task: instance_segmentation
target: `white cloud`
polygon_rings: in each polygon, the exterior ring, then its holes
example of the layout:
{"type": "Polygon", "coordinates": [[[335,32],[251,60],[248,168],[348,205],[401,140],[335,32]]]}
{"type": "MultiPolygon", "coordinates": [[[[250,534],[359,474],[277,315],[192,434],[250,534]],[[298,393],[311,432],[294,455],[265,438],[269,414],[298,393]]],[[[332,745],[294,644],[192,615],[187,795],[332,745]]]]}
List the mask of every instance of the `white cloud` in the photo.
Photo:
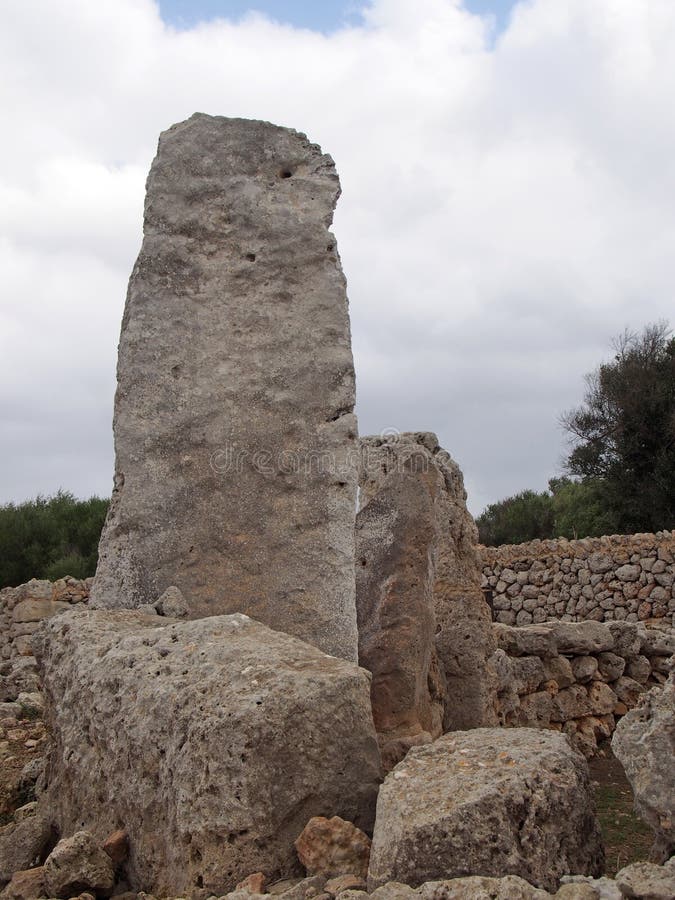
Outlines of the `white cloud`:
{"type": "Polygon", "coordinates": [[[557,415],[581,399],[582,375],[601,359],[613,334],[672,314],[675,123],[670,113],[675,85],[675,7],[670,0],[523,0],[496,43],[489,21],[468,14],[457,0],[375,0],[361,26],[325,36],[251,16],[236,25],[222,20],[181,33],[164,25],[152,0],[5,0],[0,10],[0,85],[5,139],[0,146],[0,258],[3,276],[0,345],[0,406],[4,434],[0,501],[63,487],[81,494],[109,492],[112,469],[111,423],[115,348],[127,281],[140,240],[143,182],[161,130],[195,112],[262,118],[302,129],[336,158],[344,191],[334,222],[350,292],[362,432],[389,427],[434,429],[465,470],[472,509],[526,487],[543,488],[565,449],[557,415]]]}

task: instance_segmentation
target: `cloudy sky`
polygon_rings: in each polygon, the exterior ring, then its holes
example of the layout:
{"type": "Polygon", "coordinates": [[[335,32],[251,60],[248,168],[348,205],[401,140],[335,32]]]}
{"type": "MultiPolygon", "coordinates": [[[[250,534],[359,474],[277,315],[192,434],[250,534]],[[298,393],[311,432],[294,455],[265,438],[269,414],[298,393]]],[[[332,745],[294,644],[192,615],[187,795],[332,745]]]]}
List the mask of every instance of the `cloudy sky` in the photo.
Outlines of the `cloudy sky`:
{"type": "Polygon", "coordinates": [[[116,348],[128,276],[140,244],[144,182],[160,131],[196,111],[269,120],[304,131],[336,159],[344,191],[333,223],[349,285],[361,431],[433,429],[464,470],[472,511],[527,487],[541,490],[558,470],[566,446],[557,416],[582,400],[583,375],[607,355],[613,335],[664,317],[675,324],[675,115],[675,3],[671,0],[304,0],[250,3],[237,0],[4,0],[0,4],[0,89],[4,138],[0,145],[0,415],[2,447],[0,503],[68,488],[80,496],[110,493],[113,465],[111,424],[116,348]]]}

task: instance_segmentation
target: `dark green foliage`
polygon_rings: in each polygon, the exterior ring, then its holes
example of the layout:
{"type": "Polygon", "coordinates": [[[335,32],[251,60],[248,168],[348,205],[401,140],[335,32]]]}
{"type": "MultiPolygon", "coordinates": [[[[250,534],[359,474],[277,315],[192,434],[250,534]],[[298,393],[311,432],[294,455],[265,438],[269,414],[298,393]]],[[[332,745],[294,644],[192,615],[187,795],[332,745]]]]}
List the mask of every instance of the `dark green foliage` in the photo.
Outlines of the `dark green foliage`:
{"type": "Polygon", "coordinates": [[[0,506],[0,587],[20,585],[33,578],[45,578],[53,580],[66,575],[82,578],[95,574],[99,538],[108,507],[109,501],[95,497],[82,501],[78,500],[69,492],[61,491],[49,498],[38,496],[35,500],[0,506]]]}
{"type": "Polygon", "coordinates": [[[640,335],[626,333],[616,341],[614,358],[586,377],[587,388],[583,404],[562,417],[562,424],[571,435],[573,447],[566,464],[568,471],[586,483],[596,485],[597,498],[615,523],[617,532],[655,531],[675,528],[675,342],[666,323],[647,326],[640,335]]]}
{"type": "Polygon", "coordinates": [[[494,546],[506,543],[520,543],[537,538],[548,538],[553,536],[554,516],[551,496],[547,492],[537,493],[530,490],[526,490],[514,496],[489,506],[476,520],[481,543],[494,546]]]}

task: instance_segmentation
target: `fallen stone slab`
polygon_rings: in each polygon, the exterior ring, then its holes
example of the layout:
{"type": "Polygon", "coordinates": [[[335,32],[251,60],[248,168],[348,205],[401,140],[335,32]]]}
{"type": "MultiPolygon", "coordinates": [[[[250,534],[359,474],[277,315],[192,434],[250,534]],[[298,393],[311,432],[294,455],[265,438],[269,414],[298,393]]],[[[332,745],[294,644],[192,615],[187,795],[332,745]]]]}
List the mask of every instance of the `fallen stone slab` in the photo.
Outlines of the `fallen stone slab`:
{"type": "Polygon", "coordinates": [[[336,814],[368,830],[372,827],[380,772],[379,755],[370,708],[368,672],[239,614],[183,622],[129,611],[76,611],[48,621],[35,639],[47,700],[46,718],[54,736],[47,801],[64,836],[85,828],[101,843],[121,826],[128,834],[129,854],[123,871],[132,887],[165,896],[203,888],[219,896],[252,872],[261,871],[271,878],[295,874],[299,868],[293,844],[311,816],[336,814]]]}
{"type": "Polygon", "coordinates": [[[601,874],[604,857],[593,805],[587,763],[562,734],[525,728],[483,729],[446,734],[430,745],[415,748],[387,777],[379,793],[368,880],[371,890],[394,880],[417,886],[427,881],[467,875],[491,876],[516,875],[541,888],[555,889],[561,875],[568,872],[594,875],[601,874]]]}
{"type": "Polygon", "coordinates": [[[663,687],[656,687],[641,696],[637,706],[621,718],[616,727],[612,741],[613,752],[621,763],[631,784],[636,811],[654,832],[655,838],[653,853],[655,860],[664,861],[675,852],[675,674],[671,674],[663,687]]]}
{"type": "Polygon", "coordinates": [[[269,123],[196,114],[163,133],[147,182],[143,243],[130,280],[120,339],[114,423],[116,461],[113,496],[101,539],[90,603],[105,608],[135,608],[156,602],[170,586],[182,592],[190,618],[241,612],[344,658],[357,661],[354,565],[354,530],[358,467],[357,423],[354,414],[354,374],[345,280],[330,225],[341,188],[333,160],[301,133],[269,123]]]}

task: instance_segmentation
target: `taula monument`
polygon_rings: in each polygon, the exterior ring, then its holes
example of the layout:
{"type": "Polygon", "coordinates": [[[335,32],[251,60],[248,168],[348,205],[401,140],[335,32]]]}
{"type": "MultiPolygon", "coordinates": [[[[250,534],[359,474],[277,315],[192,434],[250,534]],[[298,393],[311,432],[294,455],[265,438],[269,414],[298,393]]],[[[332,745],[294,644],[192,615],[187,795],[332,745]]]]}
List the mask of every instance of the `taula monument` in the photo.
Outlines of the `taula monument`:
{"type": "Polygon", "coordinates": [[[114,423],[116,461],[114,493],[101,544],[92,598],[94,606],[135,608],[155,601],[172,585],[184,595],[190,618],[242,612],[270,626],[307,640],[326,652],[353,661],[357,656],[354,568],[354,530],[358,468],[357,422],[353,413],[355,391],[345,279],[330,226],[340,187],[333,160],[298,132],[267,123],[197,114],[163,133],[147,182],[143,243],[130,281],[120,340],[114,423]]]}
{"type": "MultiPolygon", "coordinates": [[[[664,862],[674,846],[672,801],[673,678],[675,636],[619,621],[535,624],[523,629],[494,624],[483,594],[475,525],[467,509],[461,471],[430,431],[358,439],[346,283],[330,226],[340,188],[333,161],[300,133],[263,122],[196,115],[164,132],[148,178],[143,243],[129,286],[120,342],[115,417],[115,487],[89,600],[68,580],[32,583],[0,592],[0,617],[10,637],[0,648],[0,760],[27,749],[36,756],[17,774],[17,807],[0,831],[0,900],[123,898],[127,900],[246,900],[267,893],[283,900],[449,900],[591,900],[675,897],[675,867],[645,863],[626,866],[613,881],[602,878],[604,854],[583,750],[647,689],[630,677],[655,680],[646,702],[618,725],[616,742],[664,862]],[[26,711],[41,722],[40,742],[17,727],[26,711]]],[[[667,561],[643,560],[663,581],[667,561]]],[[[519,573],[501,568],[504,584],[519,584],[519,573]]],[[[619,569],[633,585],[634,564],[619,569]]]]}

